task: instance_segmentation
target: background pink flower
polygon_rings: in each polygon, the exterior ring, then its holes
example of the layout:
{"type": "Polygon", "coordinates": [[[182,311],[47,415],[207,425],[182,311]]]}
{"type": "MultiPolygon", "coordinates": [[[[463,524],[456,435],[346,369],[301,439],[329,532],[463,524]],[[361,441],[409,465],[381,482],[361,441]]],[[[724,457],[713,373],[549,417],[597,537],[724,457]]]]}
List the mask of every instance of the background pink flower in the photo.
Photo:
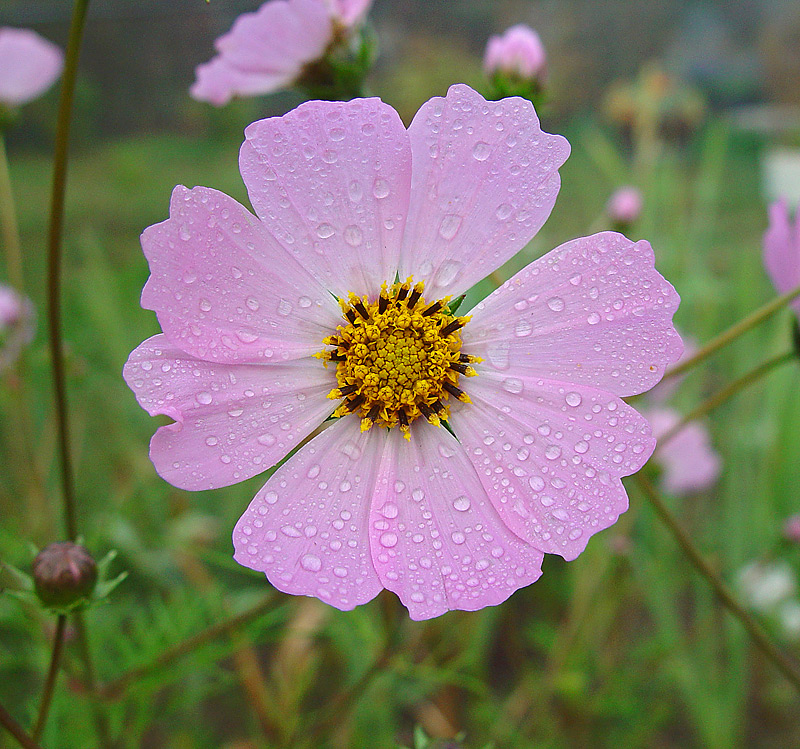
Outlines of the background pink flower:
{"type": "Polygon", "coordinates": [[[0,283],[0,371],[11,365],[17,358],[22,348],[32,340],[35,328],[35,315],[32,303],[9,286],[0,283]]]}
{"type": "MultiPolygon", "coordinates": [[[[769,225],[763,239],[764,262],[768,274],[778,293],[784,294],[800,285],[800,211],[798,211],[793,223],[790,216],[788,206],[785,200],[778,200],[769,207],[769,225]]],[[[791,305],[800,317],[800,299],[795,299],[791,305]]]]}
{"type": "Polygon", "coordinates": [[[63,65],[63,53],[58,47],[31,30],[6,27],[1,27],[0,32],[0,103],[9,106],[20,106],[39,96],[49,89],[61,73],[63,65]]]}
{"type": "MultiPolygon", "coordinates": [[[[661,483],[665,491],[673,494],[680,495],[703,491],[711,487],[717,481],[721,468],[721,459],[711,445],[709,433],[702,424],[694,422],[685,426],[678,434],[663,445],[658,445],[653,459],[662,469],[661,483]]],[[[658,440],[676,425],[681,419],[680,414],[670,409],[662,408],[644,412],[652,428],[653,436],[658,440]]]]}
{"type": "MultiPolygon", "coordinates": [[[[423,104],[407,131],[394,110],[375,98],[341,103],[310,101],[284,116],[252,123],[240,153],[240,167],[256,216],[222,193],[205,188],[175,188],[168,220],[145,230],[141,241],[152,271],[142,295],[143,306],[155,310],[164,332],[132,352],[124,377],[148,412],[175,419],[154,435],[150,454],[159,473],[176,486],[196,490],[224,486],[263,472],[306,437],[338,406],[325,395],[337,387],[336,372],[313,356],[345,321],[335,300],[353,292],[373,304],[384,281],[411,275],[424,282],[427,302],[465,291],[524,247],[549,216],[560,186],[558,169],[569,154],[565,139],[543,133],[531,103],[518,98],[489,102],[465,85],[423,104]]],[[[655,447],[647,422],[620,398],[652,388],[682,349],[670,320],[679,302],[675,291],[655,270],[651,247],[610,232],[568,242],[524,269],[477,306],[462,331],[463,352],[484,358],[462,383],[472,402],[448,401],[454,436],[420,418],[410,424],[410,442],[398,428],[362,430],[359,416],[339,417],[276,470],[250,504],[234,530],[235,559],[264,573],[284,592],[315,596],[343,610],[368,601],[384,587],[397,593],[415,620],[496,604],[540,576],[543,552],[575,559],[594,533],[612,524],[628,504],[620,478],[639,469],[655,447]]]]}
{"type": "Polygon", "coordinates": [[[536,31],[523,24],[518,24],[506,30],[503,34],[490,37],[484,55],[484,70],[489,77],[499,72],[527,79],[537,79],[543,81],[546,74],[546,51],[536,31]]]}
{"type": "Polygon", "coordinates": [[[196,81],[190,89],[191,96],[221,107],[234,96],[247,96],[265,94],[289,87],[296,82],[307,65],[323,58],[340,27],[348,28],[360,22],[371,4],[371,0],[269,0],[254,12],[241,15],[226,34],[218,38],[215,43],[219,55],[196,69],[196,81]]]}
{"type": "Polygon", "coordinates": [[[612,221],[616,225],[626,225],[631,224],[637,220],[641,212],[643,203],[641,193],[637,188],[630,186],[625,186],[616,190],[610,197],[606,207],[607,212],[612,221]]]}

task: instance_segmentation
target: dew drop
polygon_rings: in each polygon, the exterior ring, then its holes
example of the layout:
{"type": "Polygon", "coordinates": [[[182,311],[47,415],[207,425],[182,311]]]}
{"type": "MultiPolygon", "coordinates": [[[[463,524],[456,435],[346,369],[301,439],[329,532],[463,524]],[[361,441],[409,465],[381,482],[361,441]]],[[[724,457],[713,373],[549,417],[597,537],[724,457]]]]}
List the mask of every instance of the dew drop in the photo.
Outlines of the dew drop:
{"type": "Polygon", "coordinates": [[[547,301],[547,305],[552,311],[559,312],[563,310],[565,305],[563,299],[559,297],[552,297],[547,301]]]}
{"type": "Polygon", "coordinates": [[[470,509],[471,504],[469,498],[464,495],[461,495],[454,500],[453,505],[454,509],[460,512],[464,512],[470,509]]]}
{"type": "Polygon", "coordinates": [[[395,533],[389,532],[385,532],[380,537],[380,544],[387,548],[391,548],[395,546],[398,542],[398,537],[395,533]]]}
{"type": "Polygon", "coordinates": [[[474,146],[472,152],[474,158],[479,161],[484,161],[490,156],[491,152],[491,147],[486,143],[482,141],[478,141],[474,146]]]}
{"type": "Polygon", "coordinates": [[[206,391],[201,391],[195,395],[197,402],[203,405],[208,405],[212,403],[213,399],[212,394],[206,391]]]}
{"type": "Polygon", "coordinates": [[[287,300],[282,298],[279,302],[278,307],[278,314],[282,316],[287,316],[291,314],[293,307],[292,303],[287,300]]]}
{"type": "Polygon", "coordinates": [[[510,216],[513,211],[513,207],[508,203],[501,203],[497,208],[495,213],[496,217],[500,220],[507,220],[510,216]]]}
{"type": "Polygon", "coordinates": [[[462,222],[462,217],[455,214],[446,214],[441,220],[439,228],[439,233],[442,238],[446,240],[450,240],[454,238],[460,229],[462,222]]]}
{"type": "Polygon", "coordinates": [[[328,223],[322,223],[317,226],[316,231],[317,235],[322,239],[330,238],[335,232],[334,228],[328,223]]]}
{"type": "Polygon", "coordinates": [[[460,273],[464,265],[460,261],[450,260],[445,260],[436,272],[433,282],[437,287],[446,287],[452,284],[456,279],[460,273]]]}
{"type": "Polygon", "coordinates": [[[311,554],[306,554],[301,559],[301,566],[306,570],[312,572],[318,572],[322,566],[321,558],[311,554]]]}
{"type": "Polygon", "coordinates": [[[363,241],[363,233],[359,227],[355,225],[348,225],[344,231],[344,240],[351,246],[356,247],[361,245],[363,241]]]}
{"type": "Polygon", "coordinates": [[[271,446],[276,442],[276,438],[271,434],[265,433],[257,437],[257,441],[262,445],[267,446],[271,446]]]}
{"type": "Polygon", "coordinates": [[[522,380],[518,378],[513,378],[509,377],[504,379],[502,383],[503,389],[510,393],[515,394],[521,393],[524,387],[522,380]]]}
{"type": "Polygon", "coordinates": [[[320,473],[321,468],[319,464],[314,464],[309,468],[307,472],[307,476],[309,479],[313,479],[317,477],[320,473]]]}
{"type": "Polygon", "coordinates": [[[556,445],[549,445],[545,450],[545,457],[550,460],[554,460],[558,459],[561,455],[561,448],[556,445]]]}
{"type": "Polygon", "coordinates": [[[199,303],[200,309],[205,312],[209,312],[212,308],[211,302],[207,299],[202,299],[199,303]]]}
{"type": "Polygon", "coordinates": [[[460,545],[464,543],[466,539],[463,533],[456,531],[451,534],[451,538],[454,544],[460,545]]]}
{"type": "Polygon", "coordinates": [[[212,447],[218,444],[218,440],[217,437],[213,436],[208,436],[205,441],[208,446],[212,447]]]}
{"type": "Polygon", "coordinates": [[[591,313],[587,318],[587,322],[591,325],[595,325],[599,323],[601,318],[600,317],[597,313],[591,313]]]}
{"type": "Polygon", "coordinates": [[[581,395],[577,392],[572,391],[566,394],[565,399],[566,403],[571,407],[577,407],[581,404],[582,400],[581,395]]]}
{"type": "Polygon", "coordinates": [[[376,198],[381,199],[385,198],[389,195],[390,189],[389,184],[386,180],[378,178],[380,179],[376,179],[373,185],[373,194],[376,198]]]}
{"type": "Polygon", "coordinates": [[[312,304],[312,300],[306,296],[301,296],[298,301],[298,305],[302,308],[309,308],[312,304]]]}

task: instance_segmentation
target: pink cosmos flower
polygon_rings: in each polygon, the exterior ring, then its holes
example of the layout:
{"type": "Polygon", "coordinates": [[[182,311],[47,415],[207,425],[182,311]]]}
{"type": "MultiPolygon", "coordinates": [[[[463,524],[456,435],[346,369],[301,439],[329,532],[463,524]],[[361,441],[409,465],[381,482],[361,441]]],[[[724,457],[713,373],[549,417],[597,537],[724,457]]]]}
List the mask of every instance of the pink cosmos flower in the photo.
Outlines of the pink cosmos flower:
{"type": "Polygon", "coordinates": [[[484,69],[489,78],[498,72],[525,79],[536,79],[542,82],[546,75],[546,56],[545,49],[536,31],[524,24],[518,24],[506,30],[503,34],[490,37],[484,55],[484,69]]]}
{"type": "MultiPolygon", "coordinates": [[[[767,272],[779,294],[785,294],[800,285],[800,211],[797,212],[793,223],[790,218],[788,206],[785,200],[778,200],[769,207],[769,225],[763,239],[764,261],[767,272]]],[[[800,317],[800,299],[796,299],[791,303],[794,310],[800,317]]]]}
{"type": "Polygon", "coordinates": [[[31,30],[6,27],[1,27],[0,32],[0,104],[14,107],[22,105],[41,95],[53,84],[60,74],[63,66],[63,54],[60,48],[31,30]]]}
{"type": "Polygon", "coordinates": [[[0,284],[0,372],[12,364],[17,358],[22,348],[32,340],[34,332],[34,310],[31,301],[17,293],[12,287],[0,284]]]}
{"type": "Polygon", "coordinates": [[[331,45],[351,28],[361,23],[373,0],[268,0],[258,11],[241,15],[228,33],[218,38],[214,43],[219,55],[196,69],[197,79],[189,91],[193,98],[220,106],[225,104],[234,96],[250,96],[271,93],[291,86],[299,79],[307,66],[322,59],[331,45]]]}
{"type": "MultiPolygon", "coordinates": [[[[659,445],[653,458],[663,469],[661,480],[664,490],[675,495],[683,495],[708,489],[717,481],[722,466],[719,456],[711,445],[709,433],[700,423],[692,422],[684,427],[678,434],[663,445],[659,445]]],[[[653,436],[658,440],[680,422],[681,416],[671,409],[661,408],[645,412],[652,428],[653,436]]]]}
{"type": "Polygon", "coordinates": [[[592,534],[611,525],[628,506],[620,477],[639,470],[655,447],[647,422],[620,398],[651,388],[682,349],[671,320],[679,300],[673,288],[655,270],[651,246],[608,232],[568,242],[521,271],[463,317],[446,305],[528,244],[552,210],[569,146],[563,138],[543,133],[531,103],[518,97],[491,103],[463,84],[423,105],[407,131],[394,109],[377,99],[305,103],[286,115],[250,124],[240,154],[240,167],[256,217],[228,196],[205,187],[174,189],[169,219],[145,230],[141,241],[152,272],[142,294],[142,306],[155,310],[164,333],[146,341],[132,353],[123,373],[144,409],[175,420],[155,433],[150,455],[160,475],[178,487],[195,490],[225,486],[263,472],[309,436],[332,414],[337,416],[272,474],[233,530],[236,560],[261,572],[282,592],[315,596],[345,611],[368,601],[384,587],[397,593],[415,620],[496,604],[540,576],[543,552],[576,558],[592,534]]]}
{"type": "Polygon", "coordinates": [[[641,193],[637,188],[630,186],[625,186],[616,190],[611,196],[607,204],[606,209],[609,216],[615,225],[628,225],[634,223],[638,218],[642,209],[642,197],[641,193]]]}

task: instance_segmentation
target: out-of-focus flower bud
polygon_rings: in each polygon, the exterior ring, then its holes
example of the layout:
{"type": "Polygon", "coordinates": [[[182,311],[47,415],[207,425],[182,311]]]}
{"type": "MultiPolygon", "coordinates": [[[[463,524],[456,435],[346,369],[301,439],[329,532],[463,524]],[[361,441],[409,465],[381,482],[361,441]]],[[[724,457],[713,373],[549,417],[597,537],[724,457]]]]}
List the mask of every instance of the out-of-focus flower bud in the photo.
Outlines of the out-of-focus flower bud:
{"type": "Polygon", "coordinates": [[[535,105],[539,104],[546,79],[547,69],[547,62],[545,49],[537,33],[525,24],[518,24],[508,29],[501,35],[492,36],[488,41],[484,56],[484,71],[494,90],[492,98],[500,98],[513,95],[518,95],[532,100],[535,105]]]}
{"type": "Polygon", "coordinates": [[[60,74],[63,66],[63,53],[58,47],[31,30],[7,27],[1,27],[0,32],[0,106],[11,108],[20,106],[41,95],[50,88],[60,74]]]}
{"type": "Polygon", "coordinates": [[[14,362],[19,354],[20,350],[32,340],[34,331],[34,310],[30,301],[16,292],[13,288],[0,284],[0,372],[14,362]]]}
{"type": "Polygon", "coordinates": [[[623,186],[615,191],[609,199],[606,208],[607,213],[615,229],[619,231],[625,231],[638,219],[641,213],[643,202],[641,192],[633,186],[623,186]]]}
{"type": "Polygon", "coordinates": [[[790,516],[785,522],[783,528],[783,534],[785,539],[793,543],[800,543],[800,513],[790,516]]]}
{"type": "Polygon", "coordinates": [[[71,606],[92,595],[98,578],[98,571],[96,562],[84,547],[70,542],[57,542],[49,545],[40,551],[33,561],[32,569],[35,589],[40,599],[46,606],[63,608],[71,606]]]}
{"type": "Polygon", "coordinates": [[[791,567],[785,562],[764,562],[756,561],[747,565],[739,571],[737,580],[739,588],[746,602],[754,609],[763,613],[773,612],[778,605],[793,596],[796,590],[796,579],[791,567]]]}

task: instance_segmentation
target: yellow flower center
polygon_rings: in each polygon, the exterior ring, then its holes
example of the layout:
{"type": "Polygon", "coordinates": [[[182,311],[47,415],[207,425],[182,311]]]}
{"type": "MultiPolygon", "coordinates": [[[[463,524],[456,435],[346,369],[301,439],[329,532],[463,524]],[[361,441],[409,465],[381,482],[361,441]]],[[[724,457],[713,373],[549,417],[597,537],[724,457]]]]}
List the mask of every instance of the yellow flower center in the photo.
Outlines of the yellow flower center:
{"type": "Polygon", "coordinates": [[[324,338],[323,343],[334,348],[317,353],[318,358],[336,363],[337,386],[327,397],[344,400],[332,415],[339,417],[349,413],[360,413],[362,432],[374,425],[390,428],[398,426],[409,439],[409,424],[421,416],[437,426],[449,416],[448,398],[452,397],[468,403],[470,398],[459,387],[459,376],[475,376],[475,370],[469,365],[481,359],[461,353],[460,328],[471,318],[453,316],[448,307],[449,297],[428,304],[423,297],[424,281],[412,286],[413,280],[409,277],[404,283],[396,282],[389,287],[384,283],[375,301],[351,293],[347,302],[339,300],[346,324],[337,327],[337,334],[324,338]]]}

